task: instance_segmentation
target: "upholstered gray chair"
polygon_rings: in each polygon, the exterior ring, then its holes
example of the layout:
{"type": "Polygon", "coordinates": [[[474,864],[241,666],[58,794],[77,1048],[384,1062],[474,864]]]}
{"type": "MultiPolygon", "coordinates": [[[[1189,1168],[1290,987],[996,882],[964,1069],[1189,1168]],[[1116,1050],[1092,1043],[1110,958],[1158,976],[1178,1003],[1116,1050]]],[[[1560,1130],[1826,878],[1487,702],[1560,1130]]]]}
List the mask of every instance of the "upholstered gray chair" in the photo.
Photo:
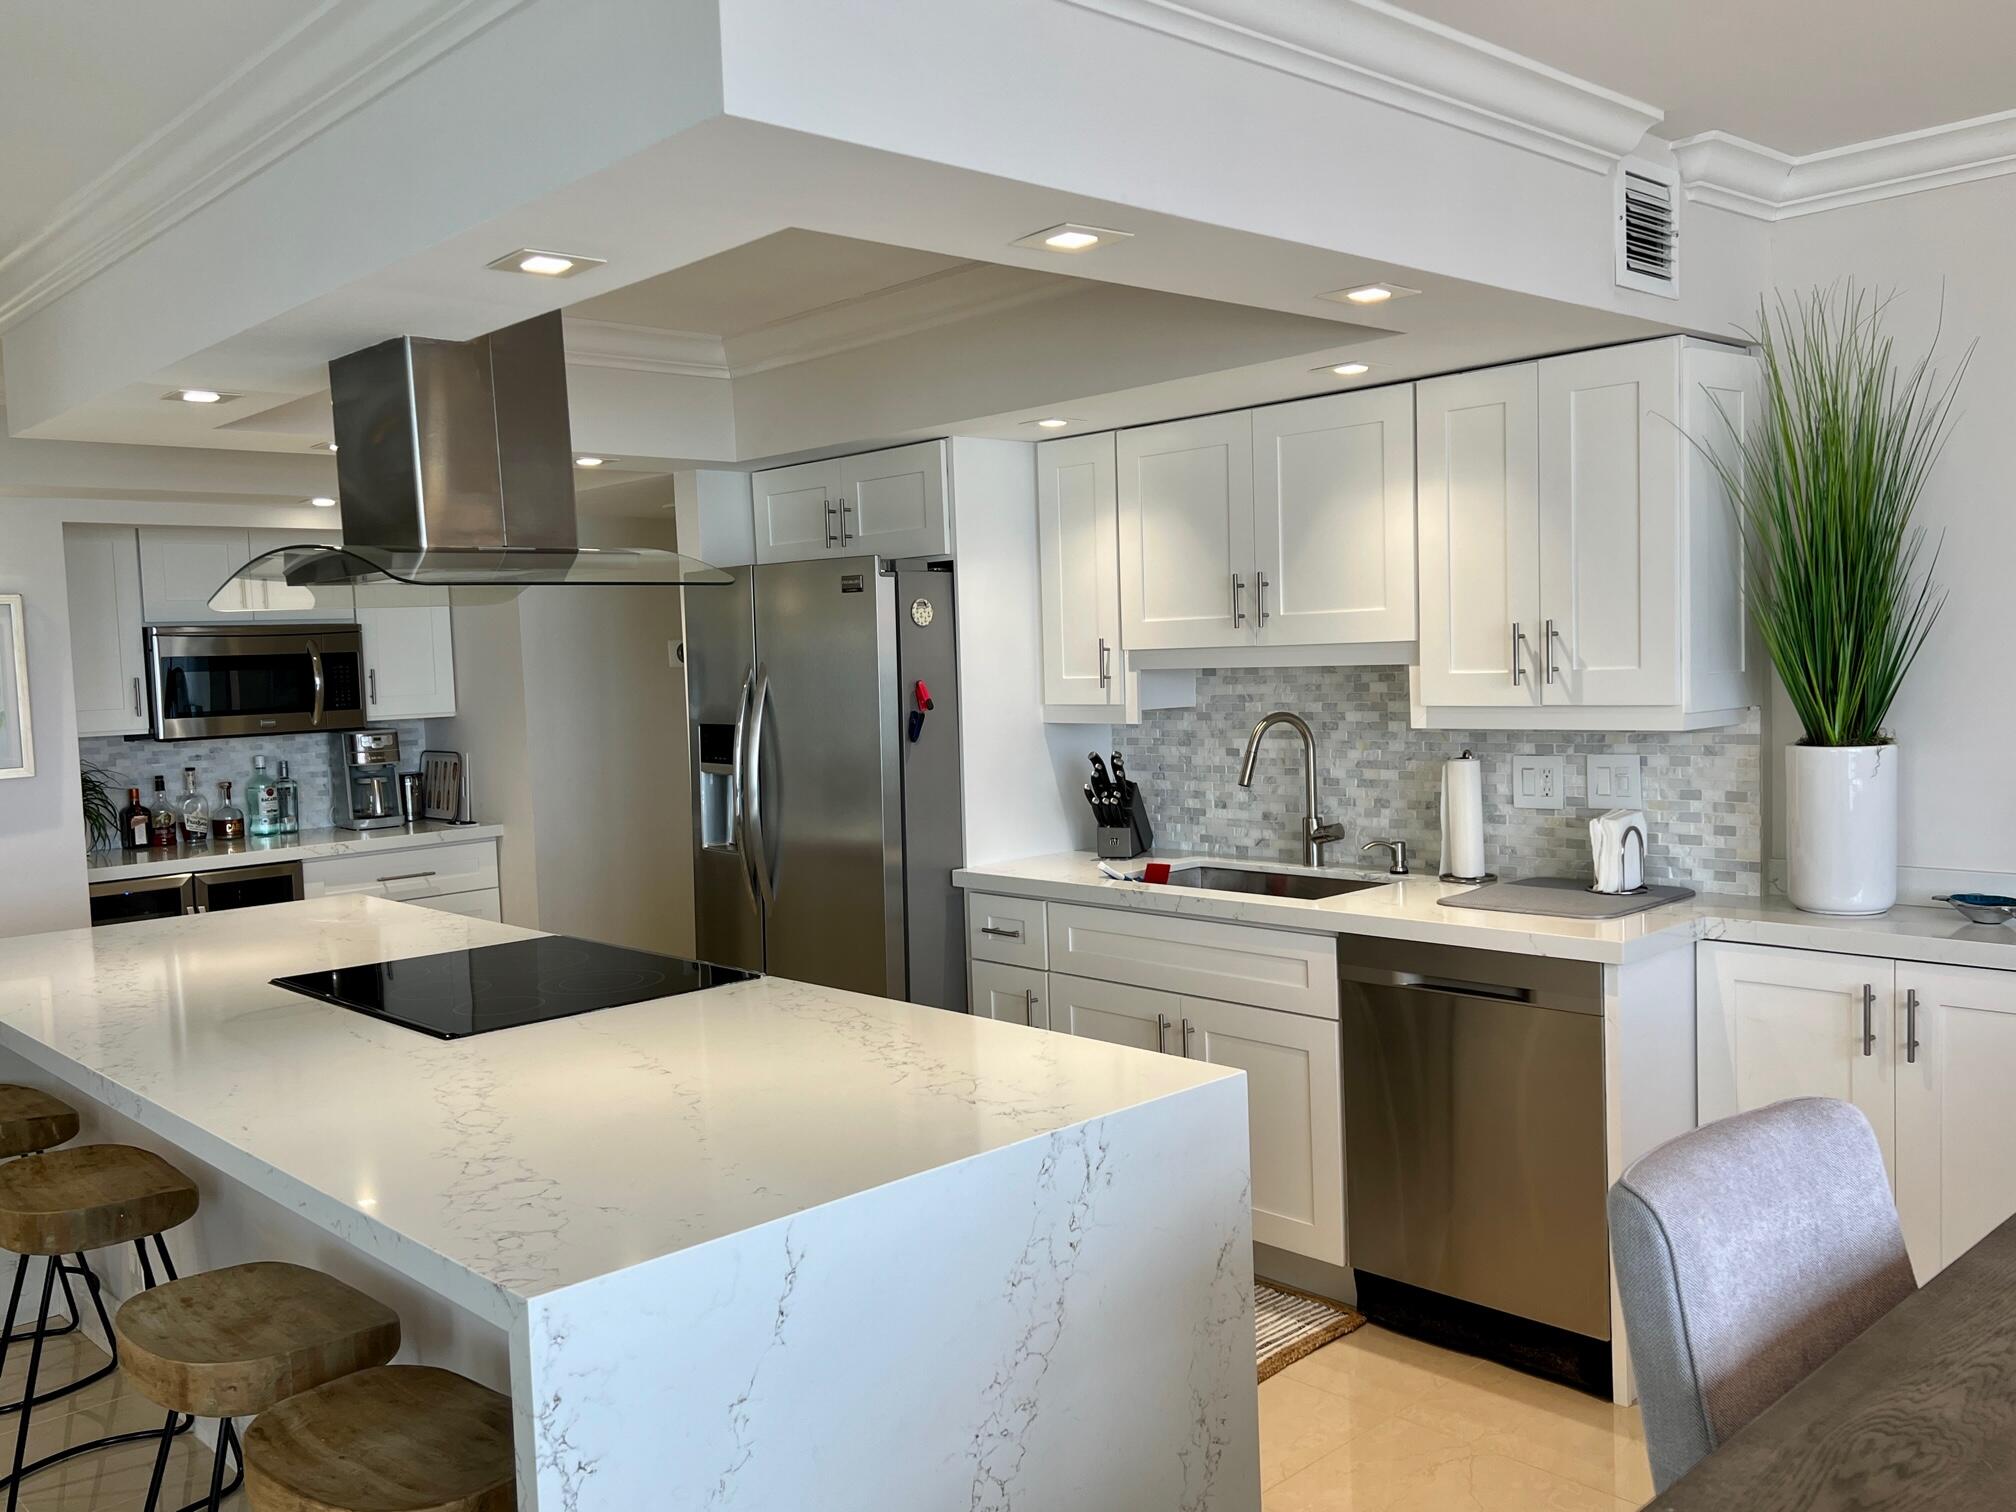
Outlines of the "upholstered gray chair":
{"type": "Polygon", "coordinates": [[[1654,1481],[1663,1490],[1915,1289],[1877,1138],[1863,1114],[1849,1103],[1798,1098],[1712,1123],[1648,1153],[1628,1168],[1608,1196],[1612,1246],[1654,1481]]]}

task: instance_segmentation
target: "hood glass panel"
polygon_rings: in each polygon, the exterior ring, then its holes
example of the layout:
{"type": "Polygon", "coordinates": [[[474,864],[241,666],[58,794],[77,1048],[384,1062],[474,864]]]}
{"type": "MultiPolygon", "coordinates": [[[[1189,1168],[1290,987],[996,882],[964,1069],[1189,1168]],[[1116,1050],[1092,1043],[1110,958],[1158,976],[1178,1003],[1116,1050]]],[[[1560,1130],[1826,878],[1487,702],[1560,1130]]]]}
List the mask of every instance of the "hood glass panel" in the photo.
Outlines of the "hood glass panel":
{"type": "Polygon", "coordinates": [[[277,548],[247,562],[211,597],[210,608],[227,612],[256,607],[257,596],[247,595],[234,586],[244,581],[305,586],[398,582],[417,586],[518,588],[553,585],[594,586],[726,586],[736,581],[730,573],[678,553],[646,548],[582,548],[572,551],[477,549],[402,551],[363,545],[333,546],[305,544],[277,548]]]}

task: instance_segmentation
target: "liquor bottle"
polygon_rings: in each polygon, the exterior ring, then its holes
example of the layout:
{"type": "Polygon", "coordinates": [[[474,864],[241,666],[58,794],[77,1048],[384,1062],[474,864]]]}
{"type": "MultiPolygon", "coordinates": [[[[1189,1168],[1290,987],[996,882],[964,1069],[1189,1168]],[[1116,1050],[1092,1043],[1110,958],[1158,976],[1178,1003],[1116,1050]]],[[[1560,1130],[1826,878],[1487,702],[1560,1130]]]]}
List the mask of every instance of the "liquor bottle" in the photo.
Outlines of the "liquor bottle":
{"type": "Polygon", "coordinates": [[[151,816],[148,809],[141,803],[141,788],[131,786],[128,790],[128,802],[118,815],[122,850],[143,851],[148,847],[151,830],[151,816]]]}
{"type": "Polygon", "coordinates": [[[232,784],[230,780],[223,780],[218,783],[222,803],[212,812],[211,823],[213,837],[224,842],[241,841],[245,838],[247,821],[245,811],[232,801],[232,784]]]}
{"type": "Polygon", "coordinates": [[[197,789],[195,767],[184,767],[184,791],[178,801],[184,843],[193,848],[207,847],[211,837],[211,813],[208,801],[197,789]]]}
{"type": "Polygon", "coordinates": [[[276,785],[280,832],[288,834],[299,833],[299,785],[291,777],[288,759],[282,758],[279,763],[279,775],[276,785]]]}
{"type": "Polygon", "coordinates": [[[253,774],[245,789],[246,833],[253,836],[268,836],[281,833],[279,806],[279,790],[277,784],[267,773],[265,755],[255,756],[253,774]]]}
{"type": "Polygon", "coordinates": [[[153,802],[150,817],[150,849],[171,850],[176,846],[180,828],[180,812],[169,801],[165,792],[165,779],[161,773],[153,776],[153,802]]]}

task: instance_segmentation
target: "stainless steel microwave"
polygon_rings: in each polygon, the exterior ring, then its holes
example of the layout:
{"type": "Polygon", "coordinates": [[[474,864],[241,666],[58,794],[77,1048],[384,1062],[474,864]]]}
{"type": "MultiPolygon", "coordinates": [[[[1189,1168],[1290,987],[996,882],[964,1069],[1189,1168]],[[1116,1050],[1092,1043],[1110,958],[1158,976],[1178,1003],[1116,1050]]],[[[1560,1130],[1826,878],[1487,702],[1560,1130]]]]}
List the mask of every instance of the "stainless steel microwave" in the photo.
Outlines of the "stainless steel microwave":
{"type": "Polygon", "coordinates": [[[147,626],[145,632],[152,733],[157,740],[175,740],[360,728],[364,724],[361,632],[356,625],[265,623],[243,625],[147,626]]]}

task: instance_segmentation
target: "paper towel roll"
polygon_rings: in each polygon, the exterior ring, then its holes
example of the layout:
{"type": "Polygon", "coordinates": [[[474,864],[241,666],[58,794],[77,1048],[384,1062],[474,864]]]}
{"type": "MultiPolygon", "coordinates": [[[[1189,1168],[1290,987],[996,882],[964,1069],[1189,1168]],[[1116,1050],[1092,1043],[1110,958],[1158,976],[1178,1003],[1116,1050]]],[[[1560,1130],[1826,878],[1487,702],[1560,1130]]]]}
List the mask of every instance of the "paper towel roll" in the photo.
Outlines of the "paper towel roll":
{"type": "Polygon", "coordinates": [[[1481,878],[1487,872],[1484,847],[1481,762],[1466,751],[1462,757],[1444,762],[1442,782],[1442,874],[1466,879],[1481,878]]]}

